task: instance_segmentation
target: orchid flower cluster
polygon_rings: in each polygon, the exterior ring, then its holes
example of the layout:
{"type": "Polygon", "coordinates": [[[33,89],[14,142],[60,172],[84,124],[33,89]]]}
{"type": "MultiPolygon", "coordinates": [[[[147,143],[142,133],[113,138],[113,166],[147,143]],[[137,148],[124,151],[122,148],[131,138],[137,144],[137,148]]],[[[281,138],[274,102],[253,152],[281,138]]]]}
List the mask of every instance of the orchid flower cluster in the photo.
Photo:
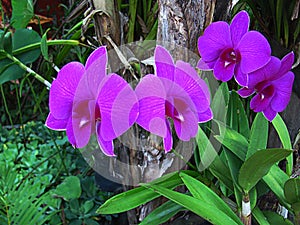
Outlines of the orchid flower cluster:
{"type": "MultiPolygon", "coordinates": [[[[46,121],[46,126],[54,130],[66,130],[68,139],[74,147],[82,148],[88,144],[91,135],[96,134],[99,145],[105,155],[114,156],[113,140],[121,135],[136,123],[146,130],[163,138],[164,149],[168,153],[172,148],[173,143],[172,134],[172,123],[179,140],[188,141],[197,135],[198,123],[206,122],[214,118],[210,105],[210,95],[208,87],[205,82],[191,65],[180,60],[175,63],[167,50],[161,46],[157,46],[154,53],[155,65],[155,74],[148,74],[141,79],[134,90],[121,76],[113,73],[107,74],[107,48],[103,46],[94,51],[88,58],[85,66],[77,62],[68,63],[59,71],[57,79],[53,81],[50,91],[49,104],[50,112],[46,121]]],[[[250,105],[255,112],[263,112],[266,118],[270,121],[287,106],[291,93],[294,76],[290,70],[294,57],[292,52],[281,60],[271,55],[271,48],[263,35],[256,31],[249,31],[249,16],[244,10],[234,17],[230,25],[224,22],[216,22],[207,27],[203,35],[198,39],[198,47],[201,58],[197,66],[203,70],[212,70],[217,80],[227,82],[234,76],[238,84],[242,87],[238,92],[244,98],[256,93],[252,99],[250,105]]]]}
{"type": "Polygon", "coordinates": [[[162,46],[157,46],[155,50],[155,58],[156,74],[150,74],[142,78],[134,91],[128,83],[121,77],[114,73],[106,74],[107,60],[107,48],[102,46],[94,51],[88,58],[84,67],[81,63],[71,62],[64,66],[58,73],[57,79],[53,81],[50,91],[49,104],[50,112],[46,121],[46,126],[54,130],[66,130],[68,139],[72,145],[78,148],[82,148],[87,145],[92,134],[96,134],[98,143],[104,154],[114,156],[113,140],[128,130],[135,122],[148,131],[163,138],[164,146],[166,153],[172,149],[172,136],[170,120],[173,120],[176,133],[181,140],[187,141],[196,136],[199,122],[204,122],[212,119],[212,113],[210,107],[210,97],[207,85],[198,75],[194,68],[187,63],[179,61],[174,65],[171,55],[162,46]]]}
{"type": "Polygon", "coordinates": [[[256,93],[250,103],[250,108],[255,112],[262,112],[266,118],[270,121],[274,119],[277,113],[283,111],[286,107],[289,101],[292,90],[294,75],[290,70],[294,60],[294,56],[293,52],[289,53],[281,60],[271,55],[271,49],[269,44],[263,35],[256,31],[249,31],[249,26],[250,20],[248,14],[244,11],[240,11],[233,19],[230,25],[224,22],[215,22],[208,26],[203,35],[198,40],[198,49],[202,58],[198,63],[198,67],[203,70],[212,70],[216,79],[225,82],[229,81],[233,76],[241,88],[237,93],[244,98],[256,93]]]}

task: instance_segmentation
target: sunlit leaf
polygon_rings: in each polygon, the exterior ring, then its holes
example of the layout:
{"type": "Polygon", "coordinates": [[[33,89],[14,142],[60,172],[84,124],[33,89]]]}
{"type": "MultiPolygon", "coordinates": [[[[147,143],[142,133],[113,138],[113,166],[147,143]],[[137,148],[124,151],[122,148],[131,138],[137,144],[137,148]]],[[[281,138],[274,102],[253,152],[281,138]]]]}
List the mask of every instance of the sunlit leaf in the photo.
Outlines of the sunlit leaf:
{"type": "Polygon", "coordinates": [[[142,184],[146,187],[155,192],[156,192],[173,201],[189,210],[202,217],[213,224],[218,225],[227,225],[242,224],[242,222],[238,223],[235,221],[224,212],[220,210],[216,207],[214,205],[208,204],[208,203],[187,195],[173,191],[164,187],[158,186],[160,185],[142,184]]]}

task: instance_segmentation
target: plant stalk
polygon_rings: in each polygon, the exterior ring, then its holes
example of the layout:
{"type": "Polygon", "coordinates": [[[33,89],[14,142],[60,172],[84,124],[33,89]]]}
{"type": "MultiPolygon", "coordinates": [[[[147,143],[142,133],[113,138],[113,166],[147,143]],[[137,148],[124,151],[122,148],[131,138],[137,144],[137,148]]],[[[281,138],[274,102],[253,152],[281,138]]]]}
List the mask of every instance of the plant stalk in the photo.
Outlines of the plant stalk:
{"type": "Polygon", "coordinates": [[[251,223],[251,217],[252,217],[251,213],[251,209],[249,193],[245,193],[243,196],[242,205],[242,216],[241,214],[242,218],[241,219],[244,225],[251,225],[252,221],[251,223]]]}

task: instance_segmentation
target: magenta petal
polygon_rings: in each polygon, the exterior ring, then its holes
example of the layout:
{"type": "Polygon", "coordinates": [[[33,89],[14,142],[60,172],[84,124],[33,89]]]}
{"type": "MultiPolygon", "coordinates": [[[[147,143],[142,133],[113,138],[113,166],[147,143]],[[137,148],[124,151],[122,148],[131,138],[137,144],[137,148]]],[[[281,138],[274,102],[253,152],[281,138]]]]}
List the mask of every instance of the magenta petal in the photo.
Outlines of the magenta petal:
{"type": "Polygon", "coordinates": [[[166,127],[167,133],[165,138],[163,138],[163,142],[164,148],[166,153],[170,151],[172,149],[173,141],[171,129],[170,122],[167,120],[165,120],[166,127]]]}
{"type": "Polygon", "coordinates": [[[275,57],[272,56],[269,62],[263,67],[259,69],[258,70],[248,74],[248,87],[253,87],[259,83],[263,81],[269,81],[274,79],[275,77],[276,79],[276,74],[277,74],[281,64],[279,59],[275,57]]]}
{"type": "Polygon", "coordinates": [[[89,91],[91,91],[95,100],[98,96],[98,95],[100,84],[105,77],[106,75],[107,57],[106,46],[105,48],[104,46],[99,48],[92,52],[92,54],[88,57],[85,68],[86,70],[87,82],[89,91]]]}
{"type": "Polygon", "coordinates": [[[205,62],[209,62],[217,60],[221,53],[225,48],[231,48],[232,46],[230,31],[229,25],[227,23],[220,21],[222,22],[215,22],[208,26],[205,30],[203,35],[199,37],[198,42],[198,49],[201,57],[205,62]]]}
{"type": "Polygon", "coordinates": [[[50,89],[49,104],[50,111],[53,116],[57,119],[68,119],[71,115],[72,105],[75,92],[79,82],[81,78],[84,73],[84,69],[83,65],[77,62],[72,62],[65,65],[59,72],[56,80],[53,81],[50,89]]]}
{"type": "Polygon", "coordinates": [[[105,79],[101,87],[97,101],[100,109],[101,115],[101,135],[103,139],[107,141],[115,138],[119,136],[129,129],[131,125],[135,122],[138,112],[137,98],[134,92],[127,82],[123,78],[116,74],[109,74],[105,79]]]}
{"type": "Polygon", "coordinates": [[[154,56],[155,60],[156,75],[159,77],[163,77],[168,79],[170,80],[174,80],[174,72],[175,68],[173,60],[170,54],[166,49],[161,46],[157,46],[155,50],[154,56]]]}
{"type": "Polygon", "coordinates": [[[235,75],[236,76],[234,76],[237,83],[241,86],[248,86],[248,81],[249,77],[248,74],[244,74],[241,70],[240,63],[239,63],[237,64],[236,65],[234,71],[235,75]]]}
{"type": "Polygon", "coordinates": [[[267,120],[271,122],[276,116],[277,114],[278,113],[271,108],[272,107],[267,107],[264,111],[263,109],[263,113],[267,120]]]}
{"type": "Polygon", "coordinates": [[[73,147],[77,147],[75,138],[73,130],[72,121],[71,117],[68,121],[66,129],[66,134],[68,138],[69,141],[73,147]]]}
{"type": "Polygon", "coordinates": [[[108,156],[115,156],[114,151],[113,141],[111,140],[107,141],[106,142],[103,138],[100,133],[101,133],[101,126],[102,126],[100,122],[97,122],[96,127],[96,131],[97,139],[99,146],[104,154],[108,156]]]}
{"type": "Polygon", "coordinates": [[[199,113],[198,114],[198,122],[203,123],[208,121],[212,119],[213,117],[213,113],[211,109],[209,107],[205,112],[199,113]]]}
{"type": "Polygon", "coordinates": [[[197,68],[198,68],[205,71],[209,71],[213,69],[215,62],[216,61],[210,62],[205,62],[201,59],[200,59],[197,64],[197,68]]]}
{"type": "Polygon", "coordinates": [[[282,76],[282,75],[287,73],[290,69],[291,70],[294,60],[294,54],[295,53],[291,52],[285,56],[281,61],[281,66],[279,71],[278,72],[278,76],[282,76]]]}
{"type": "MultiPolygon", "coordinates": [[[[142,127],[147,130],[153,133],[162,137],[166,137],[167,128],[165,121],[165,106],[166,94],[165,89],[160,78],[153,75],[147,75],[140,81],[135,90],[137,96],[139,100],[139,115],[136,122],[142,127]]],[[[172,83],[169,79],[165,79],[172,83]]]]}
{"type": "Polygon", "coordinates": [[[273,110],[277,112],[280,112],[284,110],[288,104],[290,99],[294,79],[294,75],[292,72],[288,72],[281,78],[273,82],[273,84],[276,88],[276,92],[272,100],[271,105],[273,110]]]}
{"type": "Polygon", "coordinates": [[[252,99],[250,103],[250,108],[255,112],[260,112],[264,110],[268,107],[270,107],[270,102],[271,98],[266,98],[268,97],[262,98],[260,94],[256,94],[258,95],[255,95],[252,99]]]}
{"type": "Polygon", "coordinates": [[[201,112],[206,111],[210,104],[210,93],[207,85],[206,85],[205,81],[200,78],[197,72],[196,72],[194,68],[192,68],[190,64],[180,61],[179,60],[176,64],[175,77],[174,82],[175,80],[175,83],[182,87],[185,92],[186,92],[193,102],[197,111],[197,112],[201,112]]]}
{"type": "Polygon", "coordinates": [[[50,112],[46,120],[45,125],[50,129],[59,131],[64,130],[65,130],[67,125],[68,119],[63,119],[61,120],[55,119],[51,113],[50,112]]]}
{"type": "Polygon", "coordinates": [[[233,76],[234,72],[235,64],[233,63],[231,63],[227,65],[225,61],[220,58],[216,61],[214,68],[214,70],[213,72],[216,79],[225,82],[229,81],[233,76]]]}
{"type": "Polygon", "coordinates": [[[72,120],[73,131],[76,143],[76,147],[78,148],[82,148],[88,144],[92,131],[95,126],[95,100],[87,100],[76,103],[73,105],[72,120]]]}
{"type": "Polygon", "coordinates": [[[198,119],[194,112],[190,111],[192,110],[187,109],[183,112],[179,110],[181,109],[177,109],[182,115],[181,114],[182,119],[180,120],[174,119],[174,124],[175,130],[177,134],[178,138],[184,141],[189,141],[191,138],[196,136],[198,129],[198,119]]]}
{"type": "Polygon", "coordinates": [[[250,21],[248,13],[245,11],[241,11],[234,17],[231,23],[230,28],[231,37],[233,44],[234,49],[236,47],[243,36],[245,34],[246,34],[249,28],[249,23],[250,21]]]}
{"type": "Polygon", "coordinates": [[[244,87],[237,91],[237,92],[240,96],[244,98],[248,97],[254,93],[255,92],[254,89],[251,89],[244,87]]]}
{"type": "Polygon", "coordinates": [[[244,35],[239,43],[238,47],[238,51],[240,52],[241,57],[241,61],[240,63],[242,72],[247,74],[248,73],[252,72],[262,67],[263,66],[270,60],[271,50],[270,46],[268,42],[264,36],[258,32],[254,31],[250,31],[244,35]]]}

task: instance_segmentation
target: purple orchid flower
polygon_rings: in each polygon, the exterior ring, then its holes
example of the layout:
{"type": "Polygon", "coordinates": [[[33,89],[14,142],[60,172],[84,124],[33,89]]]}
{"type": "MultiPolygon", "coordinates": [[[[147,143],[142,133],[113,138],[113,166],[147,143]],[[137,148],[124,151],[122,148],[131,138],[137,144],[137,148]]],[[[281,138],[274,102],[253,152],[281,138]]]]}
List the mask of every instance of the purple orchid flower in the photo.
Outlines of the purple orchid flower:
{"type": "Polygon", "coordinates": [[[197,73],[189,64],[182,61],[177,61],[175,66],[172,58],[166,49],[158,45],[155,50],[155,55],[156,75],[149,74],[142,79],[137,86],[135,91],[139,100],[139,104],[140,112],[136,122],[145,129],[156,135],[163,137],[164,147],[166,152],[170,151],[173,143],[170,120],[174,123],[175,130],[179,138],[184,141],[188,141],[197,134],[199,122],[206,122],[212,118],[212,112],[210,108],[210,97],[208,88],[205,82],[199,77],[197,73]]]}
{"type": "Polygon", "coordinates": [[[134,92],[125,80],[116,74],[112,74],[106,75],[107,57],[107,52],[105,47],[100,47],[89,56],[84,67],[79,63],[68,63],[60,72],[60,76],[55,80],[56,86],[50,88],[50,113],[46,122],[47,126],[52,129],[66,129],[68,138],[71,144],[76,147],[82,148],[88,144],[91,135],[96,133],[98,142],[104,154],[110,156],[114,156],[113,145],[113,140],[125,132],[136,120],[138,113],[138,101],[134,92]],[[67,93],[65,97],[63,90],[67,93]],[[65,67],[69,70],[64,69],[65,67]]]}
{"type": "Polygon", "coordinates": [[[274,119],[277,113],[284,110],[288,104],[291,95],[294,78],[294,74],[290,70],[292,66],[294,60],[294,56],[293,51],[284,57],[281,61],[275,57],[271,57],[270,61],[267,65],[260,69],[254,72],[249,74],[249,83],[248,87],[244,87],[238,91],[239,95],[243,97],[247,97],[251,95],[256,92],[256,95],[252,99],[250,103],[250,108],[255,112],[263,112],[264,116],[270,121],[274,119]]]}
{"type": "Polygon", "coordinates": [[[249,17],[246,11],[240,11],[233,19],[230,26],[225,22],[221,21],[213,23],[206,28],[203,35],[198,40],[198,48],[201,58],[198,64],[198,68],[205,70],[213,70],[216,79],[226,82],[230,80],[234,75],[237,82],[243,86],[247,86],[247,74],[253,72],[267,64],[270,59],[271,53],[271,49],[268,42],[263,35],[256,31],[248,31],[249,27],[249,17]]]}

